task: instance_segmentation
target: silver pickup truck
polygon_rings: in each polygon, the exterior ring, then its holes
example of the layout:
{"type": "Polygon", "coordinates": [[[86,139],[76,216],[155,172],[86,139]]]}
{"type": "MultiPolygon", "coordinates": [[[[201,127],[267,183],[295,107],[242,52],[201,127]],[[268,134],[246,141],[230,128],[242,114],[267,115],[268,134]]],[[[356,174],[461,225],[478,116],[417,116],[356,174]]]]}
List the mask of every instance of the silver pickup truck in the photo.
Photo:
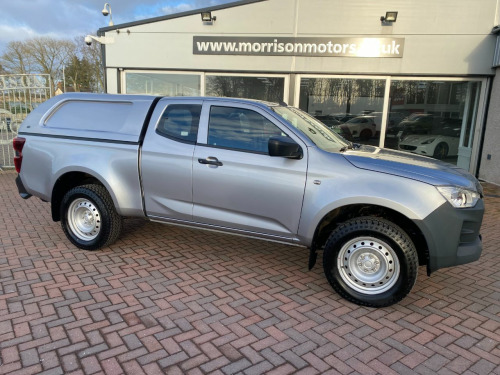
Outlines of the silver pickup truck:
{"type": "Polygon", "coordinates": [[[18,189],[23,199],[33,195],[51,203],[53,221],[61,221],[63,231],[73,244],[82,249],[92,250],[111,245],[120,235],[123,217],[144,217],[153,221],[193,226],[304,246],[310,249],[309,268],[315,264],[317,250],[323,250],[323,268],[329,283],[342,297],[360,305],[375,307],[387,306],[398,302],[410,292],[416,280],[418,265],[426,265],[428,274],[440,268],[463,264],[477,260],[482,250],[480,230],[484,210],[481,185],[471,174],[452,165],[416,155],[350,143],[304,112],[287,105],[227,98],[183,98],[120,95],[64,94],[51,99],[36,108],[22,124],[14,142],[18,189]]]}

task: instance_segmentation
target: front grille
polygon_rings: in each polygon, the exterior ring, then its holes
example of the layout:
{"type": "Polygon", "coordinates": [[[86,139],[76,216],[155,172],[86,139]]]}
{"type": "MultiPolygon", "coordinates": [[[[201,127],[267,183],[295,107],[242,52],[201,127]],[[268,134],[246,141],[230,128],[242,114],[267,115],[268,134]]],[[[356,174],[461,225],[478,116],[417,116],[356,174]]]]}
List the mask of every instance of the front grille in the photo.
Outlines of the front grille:
{"type": "Polygon", "coordinates": [[[403,150],[413,151],[416,150],[417,147],[416,146],[404,145],[399,145],[399,148],[403,150]]]}

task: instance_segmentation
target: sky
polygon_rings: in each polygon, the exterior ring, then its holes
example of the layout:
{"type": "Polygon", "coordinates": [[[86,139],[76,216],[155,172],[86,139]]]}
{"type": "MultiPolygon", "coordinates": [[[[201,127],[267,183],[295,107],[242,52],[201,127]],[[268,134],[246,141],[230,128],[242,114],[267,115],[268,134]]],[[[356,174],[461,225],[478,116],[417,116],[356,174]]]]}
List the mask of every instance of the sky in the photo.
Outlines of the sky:
{"type": "MultiPolygon", "coordinates": [[[[110,16],[104,17],[101,12],[106,1],[100,0],[0,0],[0,56],[5,52],[5,48],[10,41],[21,41],[35,37],[44,36],[59,38],[73,39],[79,36],[83,37],[87,34],[95,34],[99,28],[108,26],[110,16]]],[[[236,0],[114,0],[108,1],[110,5],[114,24],[118,24],[171,14],[232,2],[236,0]]]]}

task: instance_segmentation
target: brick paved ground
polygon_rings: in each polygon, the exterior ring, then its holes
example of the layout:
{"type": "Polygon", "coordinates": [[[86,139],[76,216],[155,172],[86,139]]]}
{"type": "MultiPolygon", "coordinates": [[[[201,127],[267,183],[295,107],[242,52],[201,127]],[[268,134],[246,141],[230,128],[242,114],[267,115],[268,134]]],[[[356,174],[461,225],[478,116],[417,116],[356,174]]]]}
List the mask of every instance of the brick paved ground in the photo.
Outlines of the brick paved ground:
{"type": "Polygon", "coordinates": [[[416,286],[410,295],[397,306],[381,309],[360,308],[339,298],[327,284],[320,263],[311,271],[307,271],[307,253],[304,249],[238,237],[161,225],[139,220],[127,220],[124,236],[110,248],[95,252],[78,251],[66,240],[58,224],[51,221],[49,205],[37,199],[21,201],[15,189],[13,172],[0,172],[0,374],[144,374],[170,373],[205,374],[319,373],[344,374],[479,374],[500,373],[500,187],[487,186],[487,214],[482,228],[485,248],[481,259],[473,264],[439,271],[428,278],[422,266],[416,286]]]}

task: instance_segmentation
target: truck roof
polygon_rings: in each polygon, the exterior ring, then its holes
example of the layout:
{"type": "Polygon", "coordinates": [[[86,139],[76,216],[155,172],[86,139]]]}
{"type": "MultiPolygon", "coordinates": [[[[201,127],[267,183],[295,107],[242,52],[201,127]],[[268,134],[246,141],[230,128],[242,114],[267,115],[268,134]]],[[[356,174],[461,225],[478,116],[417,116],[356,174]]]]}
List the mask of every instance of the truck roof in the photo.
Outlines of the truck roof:
{"type": "MultiPolygon", "coordinates": [[[[154,102],[163,97],[147,95],[101,94],[79,93],[69,93],[56,96],[39,105],[26,119],[19,130],[20,134],[35,134],[43,136],[57,136],[74,137],[88,139],[101,139],[120,142],[135,143],[139,142],[142,130],[149,111],[154,102]]],[[[176,101],[183,100],[224,101],[232,103],[250,103],[263,107],[271,107],[279,104],[256,100],[235,98],[201,97],[170,97],[176,101]]]]}

